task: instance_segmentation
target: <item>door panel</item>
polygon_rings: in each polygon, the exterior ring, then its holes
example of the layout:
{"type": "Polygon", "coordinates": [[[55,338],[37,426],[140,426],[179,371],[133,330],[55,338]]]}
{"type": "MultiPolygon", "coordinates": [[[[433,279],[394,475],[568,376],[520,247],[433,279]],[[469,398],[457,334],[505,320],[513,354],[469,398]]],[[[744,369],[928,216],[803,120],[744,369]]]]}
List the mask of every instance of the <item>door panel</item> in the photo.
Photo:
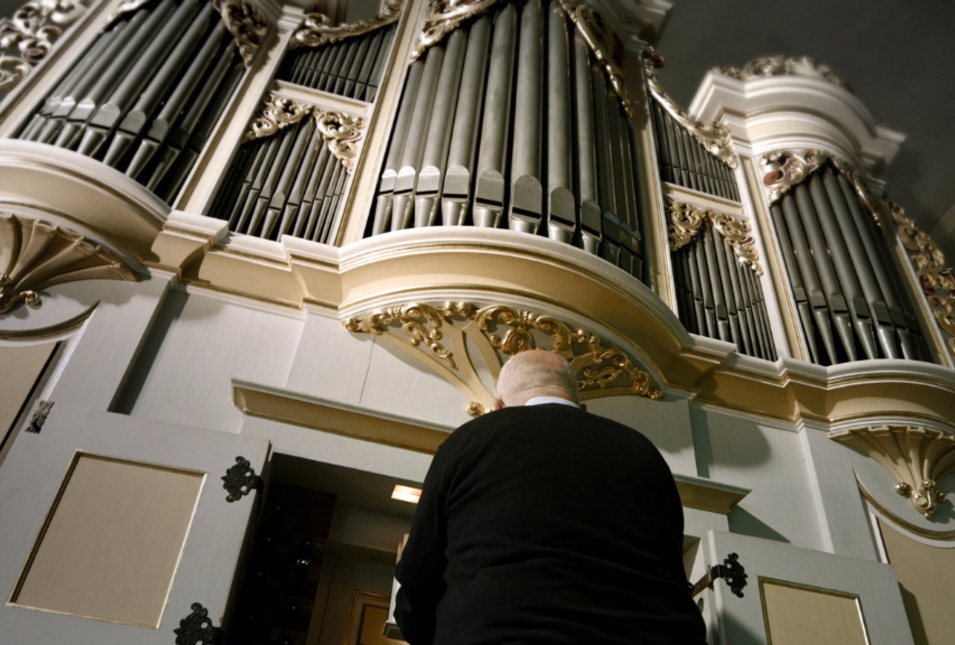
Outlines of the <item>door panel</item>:
{"type": "Polygon", "coordinates": [[[8,604],[0,610],[0,627],[5,643],[67,642],[92,645],[106,642],[173,643],[181,620],[193,613],[193,603],[200,603],[215,626],[221,625],[257,494],[243,477],[250,467],[260,474],[270,451],[266,440],[184,427],[97,411],[88,415],[61,485],[8,604]],[[224,488],[223,478],[240,457],[250,462],[239,466],[237,486],[231,493],[224,488]]]}

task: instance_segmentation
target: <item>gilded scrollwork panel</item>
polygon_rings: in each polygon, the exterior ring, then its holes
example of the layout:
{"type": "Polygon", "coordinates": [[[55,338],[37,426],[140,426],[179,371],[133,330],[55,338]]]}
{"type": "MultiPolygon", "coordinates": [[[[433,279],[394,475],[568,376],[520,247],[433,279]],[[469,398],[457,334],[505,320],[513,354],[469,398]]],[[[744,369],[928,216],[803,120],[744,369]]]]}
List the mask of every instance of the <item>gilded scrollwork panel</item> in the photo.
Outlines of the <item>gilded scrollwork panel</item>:
{"type": "Polygon", "coordinates": [[[33,307],[41,306],[41,290],[59,284],[86,279],[110,279],[134,281],[139,277],[126,264],[107,249],[91,243],[80,236],[44,222],[8,215],[0,215],[0,315],[7,314],[21,304],[33,307]]]}
{"type": "Polygon", "coordinates": [[[317,128],[329,150],[343,165],[349,173],[353,172],[360,149],[360,144],[366,123],[364,118],[335,111],[328,111],[316,106],[303,104],[293,99],[269,93],[264,99],[262,107],[242,138],[242,142],[246,142],[269,137],[311,115],[315,119],[317,128]]]}
{"type": "Polygon", "coordinates": [[[333,25],[329,17],[320,13],[311,13],[306,15],[303,24],[294,34],[289,44],[290,49],[303,48],[315,48],[365,34],[395,22],[400,18],[402,4],[400,0],[389,0],[375,17],[369,20],[360,20],[352,23],[333,25]]]}
{"type": "Polygon", "coordinates": [[[691,241],[699,232],[704,225],[708,224],[730,245],[741,264],[748,266],[758,275],[763,275],[763,269],[760,262],[758,250],[754,247],[754,239],[750,234],[752,229],[750,223],[743,219],[729,214],[698,207],[669,198],[667,204],[669,247],[671,251],[678,251],[691,241]]]}
{"type": "Polygon", "coordinates": [[[910,499],[916,510],[928,519],[938,510],[938,504],[946,501],[946,494],[937,488],[937,483],[946,477],[955,473],[955,437],[938,430],[900,425],[885,425],[864,427],[830,432],[828,437],[853,448],[876,461],[894,476],[897,482],[894,486],[895,492],[910,499]]]}
{"type": "Polygon", "coordinates": [[[347,319],[343,323],[349,331],[377,336],[419,359],[462,391],[470,400],[466,407],[469,414],[481,414],[493,408],[493,396],[489,386],[479,377],[479,368],[483,368],[494,380],[507,357],[532,348],[544,348],[564,356],[576,370],[582,398],[614,394],[633,394],[655,400],[662,398],[663,392],[652,385],[650,376],[622,349],[604,344],[600,337],[586,330],[573,328],[556,317],[500,304],[479,307],[469,302],[448,302],[441,305],[414,303],[373,310],[361,316],[347,319]],[[483,365],[474,364],[477,358],[483,365]]]}
{"type": "Polygon", "coordinates": [[[904,248],[910,252],[909,258],[915,266],[916,275],[927,298],[937,324],[948,336],[946,344],[951,356],[955,359],[955,277],[951,267],[947,267],[945,256],[929,235],[920,230],[913,220],[906,215],[904,208],[890,200],[886,201],[904,248]]]}
{"type": "Polygon", "coordinates": [[[411,59],[416,60],[429,48],[440,41],[448,34],[455,30],[463,21],[480,14],[497,4],[502,0],[431,0],[425,10],[424,25],[416,39],[411,52],[411,59]]]}
{"type": "Polygon", "coordinates": [[[258,50],[268,33],[270,28],[268,21],[262,13],[253,5],[242,0],[214,0],[214,5],[221,15],[226,27],[233,36],[245,65],[250,66],[258,50]]]}
{"type": "Polygon", "coordinates": [[[92,4],[92,0],[35,0],[28,2],[15,12],[11,18],[0,18],[0,93],[14,89],[31,71],[34,67],[45,59],[52,49],[54,43],[62,34],[64,29],[78,20],[92,4]]]}
{"type": "Polygon", "coordinates": [[[647,47],[644,51],[644,71],[649,90],[658,103],[673,119],[702,145],[711,154],[731,168],[735,169],[738,165],[738,159],[733,149],[728,128],[724,124],[716,122],[705,124],[695,119],[669,97],[659,79],[657,69],[664,65],[664,58],[655,52],[652,47],[647,47]]]}

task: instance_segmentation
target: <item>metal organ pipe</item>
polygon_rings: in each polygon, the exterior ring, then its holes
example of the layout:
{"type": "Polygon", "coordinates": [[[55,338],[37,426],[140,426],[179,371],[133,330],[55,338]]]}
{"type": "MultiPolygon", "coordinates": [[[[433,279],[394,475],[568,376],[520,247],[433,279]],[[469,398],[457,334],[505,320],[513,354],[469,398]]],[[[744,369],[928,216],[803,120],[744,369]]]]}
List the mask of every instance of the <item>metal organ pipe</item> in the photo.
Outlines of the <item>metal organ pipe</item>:
{"type": "Polygon", "coordinates": [[[528,0],[503,3],[465,22],[411,64],[380,179],[374,213],[366,233],[372,235],[409,226],[427,226],[441,224],[499,227],[541,235],[586,249],[639,276],[644,272],[632,127],[619,99],[576,25],[557,0],[528,0]],[[417,143],[412,117],[428,124],[427,136],[417,143]],[[442,69],[434,84],[424,78],[429,68],[442,69]],[[404,199],[415,204],[416,217],[407,217],[404,199]],[[403,161],[395,167],[396,154],[403,161]]]}

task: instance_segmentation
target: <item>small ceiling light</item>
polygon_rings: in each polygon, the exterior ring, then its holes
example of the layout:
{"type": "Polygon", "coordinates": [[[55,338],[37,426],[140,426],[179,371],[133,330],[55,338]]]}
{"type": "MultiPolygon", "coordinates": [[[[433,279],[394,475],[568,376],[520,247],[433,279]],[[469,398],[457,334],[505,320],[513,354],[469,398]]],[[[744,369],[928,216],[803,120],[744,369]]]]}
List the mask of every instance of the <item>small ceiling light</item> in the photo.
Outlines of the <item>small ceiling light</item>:
{"type": "Polygon", "coordinates": [[[392,499],[417,504],[421,495],[421,489],[400,485],[396,485],[391,496],[392,499]]]}

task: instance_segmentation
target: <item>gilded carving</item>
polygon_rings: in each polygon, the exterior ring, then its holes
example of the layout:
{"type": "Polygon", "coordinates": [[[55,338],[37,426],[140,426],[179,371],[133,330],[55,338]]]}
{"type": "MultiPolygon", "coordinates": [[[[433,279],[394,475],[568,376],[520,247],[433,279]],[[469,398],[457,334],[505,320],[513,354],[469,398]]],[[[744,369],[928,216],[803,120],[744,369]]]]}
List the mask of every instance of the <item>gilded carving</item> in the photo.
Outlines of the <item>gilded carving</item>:
{"type": "Polygon", "coordinates": [[[627,115],[633,117],[631,99],[627,88],[624,70],[624,59],[625,53],[623,43],[601,14],[580,0],[560,0],[561,5],[578,29],[609,80],[627,115]]]}
{"type": "Polygon", "coordinates": [[[378,14],[372,20],[361,20],[354,23],[342,24],[333,26],[329,17],[323,14],[317,13],[306,14],[303,26],[296,31],[289,44],[289,49],[304,47],[313,48],[340,41],[367,33],[397,21],[401,12],[401,0],[389,0],[378,14]]]}
{"type": "Polygon", "coordinates": [[[875,460],[893,475],[897,482],[893,488],[898,494],[908,497],[919,512],[928,519],[934,514],[939,504],[946,500],[946,493],[937,489],[937,483],[955,472],[955,437],[937,430],[919,427],[886,425],[879,427],[867,427],[830,432],[830,438],[845,444],[875,460]]]}
{"type": "Polygon", "coordinates": [[[909,257],[915,265],[916,273],[938,325],[949,337],[946,342],[950,354],[955,358],[955,277],[951,268],[945,266],[945,257],[929,235],[920,230],[912,219],[908,218],[903,207],[887,199],[887,203],[903,245],[911,253],[909,257]]]}
{"type": "Polygon", "coordinates": [[[88,279],[113,279],[135,281],[138,276],[118,258],[105,248],[87,242],[83,237],[42,222],[5,215],[0,218],[0,315],[6,314],[22,303],[35,308],[41,304],[40,292],[45,288],[63,283],[88,279]]]}
{"type": "Polygon", "coordinates": [[[92,0],[32,0],[16,11],[11,18],[0,18],[0,92],[11,91],[29,74],[33,67],[42,61],[51,51],[54,41],[61,36],[64,28],[72,24],[84,14],[92,3],[92,0]]]}
{"type": "Polygon", "coordinates": [[[243,143],[249,141],[262,138],[266,138],[287,127],[300,121],[311,112],[312,107],[303,105],[291,99],[269,94],[264,97],[264,105],[260,111],[260,116],[251,122],[248,130],[241,140],[243,143]]]}
{"type": "Polygon", "coordinates": [[[431,0],[425,12],[424,25],[415,42],[411,54],[411,59],[416,60],[429,48],[440,41],[449,33],[455,30],[463,21],[479,14],[497,4],[499,0],[431,0]]]}
{"type": "Polygon", "coordinates": [[[758,275],[763,275],[763,270],[759,261],[759,254],[754,245],[754,238],[750,235],[751,227],[749,222],[729,214],[713,211],[709,209],[699,209],[689,204],[670,199],[667,203],[667,213],[670,221],[668,228],[670,251],[676,251],[688,244],[699,232],[704,224],[708,223],[730,245],[741,264],[749,266],[758,275]]]}
{"type": "Polygon", "coordinates": [[[829,153],[818,150],[808,150],[801,153],[780,150],[765,154],[760,162],[764,173],[763,184],[770,189],[769,202],[773,204],[806,179],[814,172],[823,167],[830,158],[829,153]]]}
{"type": "Polygon", "coordinates": [[[714,67],[712,71],[727,76],[744,81],[765,77],[789,75],[821,79],[846,89],[844,81],[827,65],[821,64],[806,56],[798,57],[789,57],[782,55],[778,56],[759,58],[749,62],[743,68],[729,67],[714,67]]]}
{"type": "Polygon", "coordinates": [[[651,93],[661,106],[673,119],[699,142],[711,154],[731,168],[737,168],[738,161],[730,140],[728,128],[723,124],[715,122],[710,124],[701,123],[689,115],[668,96],[658,78],[657,69],[663,66],[664,61],[663,57],[655,53],[652,47],[646,47],[644,54],[644,66],[647,83],[651,93]]]}
{"type": "Polygon", "coordinates": [[[349,173],[353,172],[356,162],[359,150],[358,142],[360,141],[365,123],[364,119],[339,112],[326,112],[314,107],[313,112],[318,128],[330,151],[343,165],[349,173]]]}
{"type": "Polygon", "coordinates": [[[226,27],[233,36],[245,65],[250,66],[254,57],[269,31],[269,24],[264,15],[252,4],[239,0],[215,0],[214,5],[221,15],[226,27]]]}
{"type": "Polygon", "coordinates": [[[479,375],[474,359],[480,357],[487,372],[494,380],[506,357],[534,347],[548,349],[566,357],[577,371],[579,388],[584,398],[610,394],[627,393],[657,400],[664,395],[660,389],[653,387],[649,374],[640,368],[622,349],[604,345],[600,337],[584,329],[573,329],[556,317],[497,304],[479,308],[468,302],[448,302],[438,306],[415,303],[373,310],[361,317],[346,319],[343,323],[349,331],[371,334],[386,339],[400,334],[404,341],[396,346],[424,361],[472,399],[465,408],[470,415],[482,414],[492,409],[492,394],[479,375]],[[426,353],[417,352],[417,348],[428,348],[426,353]]]}
{"type": "Polygon", "coordinates": [[[353,172],[359,152],[359,144],[366,123],[363,118],[339,112],[327,112],[315,106],[304,105],[292,99],[270,94],[264,98],[264,105],[260,112],[260,116],[252,121],[241,142],[246,142],[271,136],[290,125],[296,124],[310,114],[315,119],[317,128],[329,150],[343,165],[349,173],[353,172]]]}

